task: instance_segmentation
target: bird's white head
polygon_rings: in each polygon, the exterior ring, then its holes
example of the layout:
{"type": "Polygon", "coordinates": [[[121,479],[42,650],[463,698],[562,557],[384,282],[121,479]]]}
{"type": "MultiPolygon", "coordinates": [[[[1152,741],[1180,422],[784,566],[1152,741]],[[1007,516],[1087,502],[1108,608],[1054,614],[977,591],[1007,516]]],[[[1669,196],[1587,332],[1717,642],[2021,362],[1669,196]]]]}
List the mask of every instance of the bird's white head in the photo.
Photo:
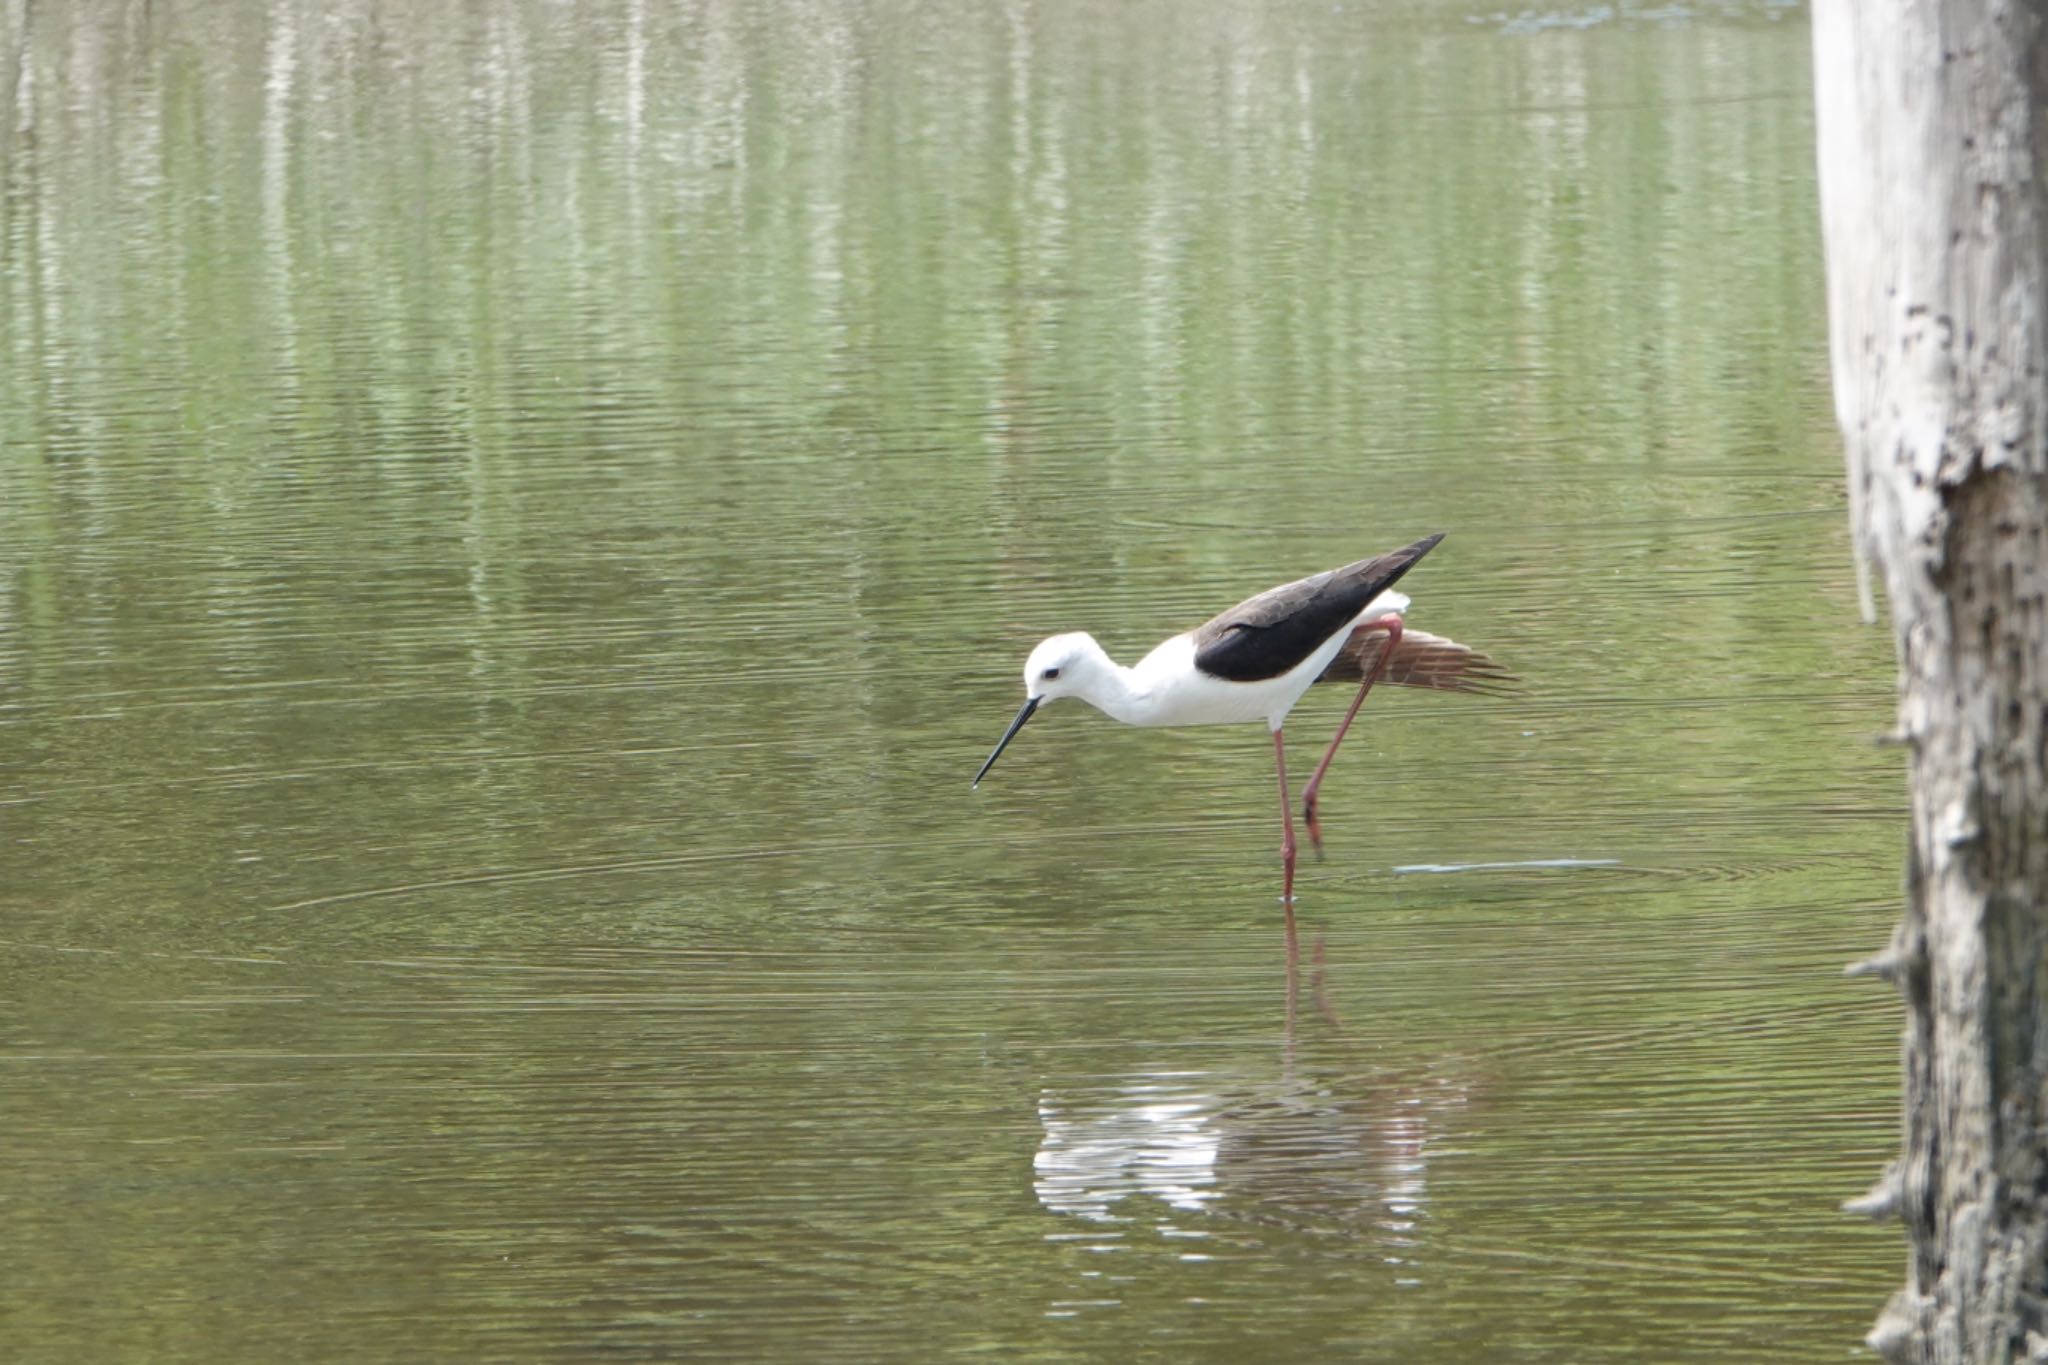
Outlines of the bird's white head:
{"type": "Polygon", "coordinates": [[[974,786],[984,777],[1008,743],[1041,705],[1068,695],[1096,699],[1116,667],[1092,636],[1080,631],[1048,637],[1032,650],[1022,671],[1027,696],[1024,704],[974,779],[974,786]]]}
{"type": "Polygon", "coordinates": [[[1112,665],[1105,652],[1092,636],[1084,632],[1071,632],[1048,637],[1033,649],[1024,666],[1023,679],[1027,696],[1042,704],[1067,696],[1086,695],[1112,665]]]}

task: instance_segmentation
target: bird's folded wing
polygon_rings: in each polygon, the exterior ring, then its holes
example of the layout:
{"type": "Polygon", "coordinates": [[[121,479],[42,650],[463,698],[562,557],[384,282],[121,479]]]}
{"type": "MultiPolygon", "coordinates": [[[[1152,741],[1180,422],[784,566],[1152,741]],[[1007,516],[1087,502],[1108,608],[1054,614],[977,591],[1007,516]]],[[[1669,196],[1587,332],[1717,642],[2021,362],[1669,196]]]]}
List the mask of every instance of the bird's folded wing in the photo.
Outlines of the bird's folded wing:
{"type": "MultiPolygon", "coordinates": [[[[1457,692],[1485,694],[1512,690],[1518,680],[1484,652],[1408,626],[1380,681],[1401,685],[1457,692]]],[[[1388,636],[1379,630],[1353,636],[1317,682],[1360,682],[1387,646],[1388,636]]]]}

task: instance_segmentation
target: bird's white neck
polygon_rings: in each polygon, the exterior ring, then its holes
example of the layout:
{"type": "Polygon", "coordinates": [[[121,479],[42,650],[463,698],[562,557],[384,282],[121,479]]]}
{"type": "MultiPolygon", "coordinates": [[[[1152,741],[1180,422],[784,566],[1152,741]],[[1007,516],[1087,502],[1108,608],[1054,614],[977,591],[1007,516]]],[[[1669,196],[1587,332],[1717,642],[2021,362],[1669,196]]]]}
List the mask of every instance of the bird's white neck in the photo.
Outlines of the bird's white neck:
{"type": "Polygon", "coordinates": [[[1096,645],[1076,667],[1081,671],[1072,680],[1070,694],[1124,723],[1143,725],[1151,692],[1134,670],[1118,664],[1096,645]]]}

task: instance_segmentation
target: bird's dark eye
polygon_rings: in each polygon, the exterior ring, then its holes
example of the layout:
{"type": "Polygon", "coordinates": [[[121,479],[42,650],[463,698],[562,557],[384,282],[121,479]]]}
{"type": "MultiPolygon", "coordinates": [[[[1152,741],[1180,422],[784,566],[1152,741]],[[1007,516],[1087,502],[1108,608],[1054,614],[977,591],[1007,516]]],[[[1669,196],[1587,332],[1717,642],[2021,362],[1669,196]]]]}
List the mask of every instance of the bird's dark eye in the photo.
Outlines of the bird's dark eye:
{"type": "Polygon", "coordinates": [[[1043,680],[1056,680],[1060,675],[1061,670],[1057,667],[1051,667],[1044,670],[1041,675],[1043,680]]]}

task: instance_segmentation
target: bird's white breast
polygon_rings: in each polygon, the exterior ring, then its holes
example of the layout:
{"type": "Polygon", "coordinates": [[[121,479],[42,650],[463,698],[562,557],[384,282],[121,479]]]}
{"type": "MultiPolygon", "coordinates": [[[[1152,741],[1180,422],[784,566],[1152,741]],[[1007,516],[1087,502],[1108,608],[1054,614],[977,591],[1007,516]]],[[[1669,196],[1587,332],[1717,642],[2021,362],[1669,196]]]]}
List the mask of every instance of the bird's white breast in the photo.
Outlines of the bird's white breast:
{"type": "Polygon", "coordinates": [[[1276,678],[1246,682],[1224,680],[1202,673],[1195,665],[1196,648],[1192,633],[1175,636],[1156,647],[1129,671],[1130,691],[1101,708],[1118,720],[1134,725],[1151,726],[1239,723],[1284,716],[1333,661],[1355,625],[1379,616],[1404,611],[1410,601],[1403,593],[1384,592],[1300,664],[1276,678]]]}

